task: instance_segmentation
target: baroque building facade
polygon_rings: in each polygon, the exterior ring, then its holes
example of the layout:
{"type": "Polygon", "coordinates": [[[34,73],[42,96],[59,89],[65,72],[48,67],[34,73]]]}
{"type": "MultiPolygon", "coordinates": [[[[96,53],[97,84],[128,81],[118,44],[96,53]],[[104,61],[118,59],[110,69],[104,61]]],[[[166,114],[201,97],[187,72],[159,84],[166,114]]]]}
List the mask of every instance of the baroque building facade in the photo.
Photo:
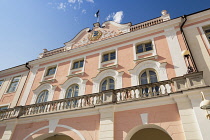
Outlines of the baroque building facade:
{"type": "Polygon", "coordinates": [[[208,115],[208,106],[199,106],[202,101],[207,101],[210,97],[210,17],[210,9],[172,19],[165,9],[160,17],[134,25],[130,23],[124,24],[119,24],[112,21],[105,22],[101,25],[95,22],[93,29],[87,28],[82,30],[71,40],[65,43],[65,46],[54,50],[50,50],[44,49],[37,59],[30,61],[23,65],[0,71],[0,139],[5,140],[52,140],[56,139],[63,140],[130,140],[149,139],[172,140],[208,140],[210,136],[209,132],[210,128],[210,115],[208,115]]]}

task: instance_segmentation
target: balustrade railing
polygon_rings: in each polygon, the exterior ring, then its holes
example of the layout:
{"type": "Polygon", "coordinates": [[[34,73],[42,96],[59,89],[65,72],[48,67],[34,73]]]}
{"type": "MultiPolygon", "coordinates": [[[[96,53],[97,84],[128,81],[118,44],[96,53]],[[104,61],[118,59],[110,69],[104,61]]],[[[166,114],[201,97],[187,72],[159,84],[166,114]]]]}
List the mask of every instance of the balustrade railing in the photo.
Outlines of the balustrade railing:
{"type": "Polygon", "coordinates": [[[172,78],[172,80],[161,81],[159,82],[142,85],[139,85],[120,89],[108,90],[98,93],[91,94],[75,97],[52,101],[42,103],[23,106],[19,106],[0,111],[0,119],[2,120],[15,118],[31,116],[45,114],[72,110],[88,108],[108,104],[114,104],[145,99],[161,97],[162,96],[166,96],[171,93],[178,92],[184,90],[191,89],[199,87],[203,87],[206,86],[203,80],[203,72],[197,72],[188,74],[178,77],[172,78]],[[173,81],[173,89],[171,86],[173,81]]]}

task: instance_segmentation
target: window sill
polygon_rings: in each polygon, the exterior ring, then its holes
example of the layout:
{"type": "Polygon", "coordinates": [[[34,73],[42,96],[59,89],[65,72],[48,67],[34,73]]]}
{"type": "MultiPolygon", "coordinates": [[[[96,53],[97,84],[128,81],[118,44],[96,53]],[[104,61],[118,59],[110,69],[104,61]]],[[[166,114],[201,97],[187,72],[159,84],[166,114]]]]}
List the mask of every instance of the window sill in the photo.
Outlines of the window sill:
{"type": "Polygon", "coordinates": [[[157,59],[158,57],[158,55],[153,55],[151,56],[145,57],[134,60],[134,62],[145,61],[146,60],[157,59]]]}
{"type": "Polygon", "coordinates": [[[69,76],[65,76],[68,78],[75,77],[79,75],[84,75],[84,72],[78,72],[78,73],[67,75],[69,76]]]}
{"type": "Polygon", "coordinates": [[[56,79],[47,79],[49,80],[45,80],[41,82],[39,83],[41,84],[50,83],[55,82],[56,79]]]}
{"type": "Polygon", "coordinates": [[[115,67],[116,69],[118,66],[118,64],[115,64],[108,66],[97,69],[100,71],[113,68],[115,67]]]}

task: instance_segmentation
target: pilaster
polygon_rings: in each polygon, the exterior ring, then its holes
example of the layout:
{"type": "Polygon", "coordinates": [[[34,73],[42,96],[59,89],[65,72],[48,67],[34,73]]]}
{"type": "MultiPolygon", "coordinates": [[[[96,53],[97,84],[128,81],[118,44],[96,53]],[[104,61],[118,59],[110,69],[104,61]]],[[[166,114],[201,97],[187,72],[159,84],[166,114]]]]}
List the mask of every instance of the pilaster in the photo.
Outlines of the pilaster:
{"type": "Polygon", "coordinates": [[[13,132],[16,126],[17,122],[15,121],[11,122],[7,122],[6,124],[6,128],[3,134],[2,139],[3,140],[11,140],[13,132]]]}

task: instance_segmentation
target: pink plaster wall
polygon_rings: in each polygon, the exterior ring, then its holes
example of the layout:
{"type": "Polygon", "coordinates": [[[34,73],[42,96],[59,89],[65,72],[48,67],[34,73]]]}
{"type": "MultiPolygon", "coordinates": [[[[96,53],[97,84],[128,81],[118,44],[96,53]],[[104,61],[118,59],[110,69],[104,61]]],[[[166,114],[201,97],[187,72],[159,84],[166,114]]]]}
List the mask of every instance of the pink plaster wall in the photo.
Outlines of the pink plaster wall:
{"type": "Polygon", "coordinates": [[[0,105],[5,104],[10,104],[12,102],[15,95],[15,92],[11,93],[3,94],[1,100],[0,101],[0,105]]]}
{"type": "Polygon", "coordinates": [[[154,124],[159,126],[166,130],[173,139],[174,140],[184,140],[184,134],[181,123],[180,118],[176,104],[167,104],[169,105],[165,105],[153,107],[144,108],[132,110],[117,112],[115,112],[115,114],[114,121],[115,119],[114,126],[114,139],[116,140],[120,140],[125,139],[126,136],[132,128],[137,127],[135,126],[143,125],[139,114],[148,113],[148,124],[154,124]]]}
{"type": "MultiPolygon", "coordinates": [[[[10,140],[22,140],[29,135],[34,131],[45,126],[48,126],[49,125],[48,121],[41,121],[43,122],[38,122],[23,124],[18,124],[15,128],[14,132],[13,133],[12,139],[10,140]]],[[[48,133],[49,131],[48,129],[44,129],[44,130],[38,132],[35,134],[39,134],[40,135],[48,133]]],[[[28,140],[32,140],[32,137],[28,138],[30,139],[26,139],[28,140]]]]}
{"type": "Polygon", "coordinates": [[[0,129],[0,139],[2,139],[2,137],[6,128],[6,126],[1,126],[0,129]]]}

